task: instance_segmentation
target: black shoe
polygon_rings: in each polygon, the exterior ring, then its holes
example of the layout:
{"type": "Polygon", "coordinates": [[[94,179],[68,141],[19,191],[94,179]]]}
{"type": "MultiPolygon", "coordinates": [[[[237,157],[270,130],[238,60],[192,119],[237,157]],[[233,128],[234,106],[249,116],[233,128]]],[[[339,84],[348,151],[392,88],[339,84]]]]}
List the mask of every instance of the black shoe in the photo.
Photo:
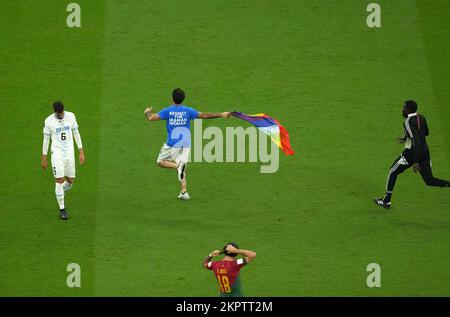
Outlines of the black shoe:
{"type": "Polygon", "coordinates": [[[386,209],[389,209],[391,206],[391,202],[386,203],[384,200],[385,199],[380,198],[377,198],[373,199],[373,200],[376,205],[377,205],[386,209]]]}
{"type": "Polygon", "coordinates": [[[60,218],[63,220],[68,220],[68,218],[69,218],[67,213],[65,209],[61,210],[60,211],[60,218]]]}

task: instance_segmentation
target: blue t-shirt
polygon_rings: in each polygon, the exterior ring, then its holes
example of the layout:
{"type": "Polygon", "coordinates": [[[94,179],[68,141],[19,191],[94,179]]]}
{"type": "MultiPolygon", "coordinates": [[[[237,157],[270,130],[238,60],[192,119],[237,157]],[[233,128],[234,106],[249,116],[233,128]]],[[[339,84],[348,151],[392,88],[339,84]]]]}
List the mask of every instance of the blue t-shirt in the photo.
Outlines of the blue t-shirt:
{"type": "Polygon", "coordinates": [[[180,148],[181,147],[190,147],[190,120],[198,118],[199,113],[195,109],[182,105],[173,105],[168,107],[161,110],[158,114],[161,119],[166,121],[166,126],[168,137],[166,143],[168,146],[180,148]]]}

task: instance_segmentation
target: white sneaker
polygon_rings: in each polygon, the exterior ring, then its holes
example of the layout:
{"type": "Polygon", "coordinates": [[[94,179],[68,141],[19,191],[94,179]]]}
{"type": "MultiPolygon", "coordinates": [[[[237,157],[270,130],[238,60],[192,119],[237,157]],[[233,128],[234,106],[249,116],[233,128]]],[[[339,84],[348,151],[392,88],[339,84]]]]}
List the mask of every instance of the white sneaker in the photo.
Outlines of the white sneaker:
{"type": "Polygon", "coordinates": [[[181,191],[178,197],[178,199],[187,200],[191,199],[190,198],[189,194],[187,192],[183,193],[181,191]]]}
{"type": "Polygon", "coordinates": [[[178,166],[177,169],[178,174],[178,178],[180,182],[184,180],[185,175],[186,163],[180,161],[178,166]]]}
{"type": "Polygon", "coordinates": [[[63,186],[64,193],[65,192],[66,192],[70,190],[72,186],[70,185],[67,185],[63,186]]]}

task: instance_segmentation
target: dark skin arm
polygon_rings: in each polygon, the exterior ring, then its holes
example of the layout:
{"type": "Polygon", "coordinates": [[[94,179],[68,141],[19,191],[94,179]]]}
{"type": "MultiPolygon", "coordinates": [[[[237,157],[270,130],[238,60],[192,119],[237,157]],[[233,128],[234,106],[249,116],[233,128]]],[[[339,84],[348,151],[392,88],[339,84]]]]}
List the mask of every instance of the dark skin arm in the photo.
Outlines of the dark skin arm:
{"type": "Polygon", "coordinates": [[[412,136],[410,136],[412,140],[412,145],[411,150],[413,154],[413,158],[414,162],[412,166],[414,172],[416,173],[421,170],[420,169],[418,162],[417,162],[419,154],[419,146],[418,142],[419,138],[419,133],[417,129],[414,125],[410,124],[409,126],[412,134],[412,136]]]}
{"type": "Polygon", "coordinates": [[[406,142],[406,138],[408,137],[405,136],[403,137],[399,137],[396,139],[397,143],[402,144],[404,144],[406,142]]]}

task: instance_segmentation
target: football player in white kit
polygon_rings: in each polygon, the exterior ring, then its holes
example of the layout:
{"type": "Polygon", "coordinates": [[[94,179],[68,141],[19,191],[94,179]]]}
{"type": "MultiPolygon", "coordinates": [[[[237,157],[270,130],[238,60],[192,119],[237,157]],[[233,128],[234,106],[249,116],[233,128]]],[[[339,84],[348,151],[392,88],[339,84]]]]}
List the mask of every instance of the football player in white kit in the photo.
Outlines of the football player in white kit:
{"type": "Polygon", "coordinates": [[[75,164],[73,140],[74,138],[79,151],[79,158],[80,164],[84,164],[85,158],[81,138],[78,129],[78,125],[74,114],[64,110],[64,104],[58,101],[53,104],[54,113],[49,116],[45,119],[43,132],[44,136],[42,154],[42,160],[41,165],[44,170],[48,168],[47,153],[51,137],[51,163],[53,172],[55,179],[55,194],[59,206],[61,219],[66,220],[69,218],[65,208],[64,201],[65,192],[69,191],[73,184],[75,177],[75,164]]]}

